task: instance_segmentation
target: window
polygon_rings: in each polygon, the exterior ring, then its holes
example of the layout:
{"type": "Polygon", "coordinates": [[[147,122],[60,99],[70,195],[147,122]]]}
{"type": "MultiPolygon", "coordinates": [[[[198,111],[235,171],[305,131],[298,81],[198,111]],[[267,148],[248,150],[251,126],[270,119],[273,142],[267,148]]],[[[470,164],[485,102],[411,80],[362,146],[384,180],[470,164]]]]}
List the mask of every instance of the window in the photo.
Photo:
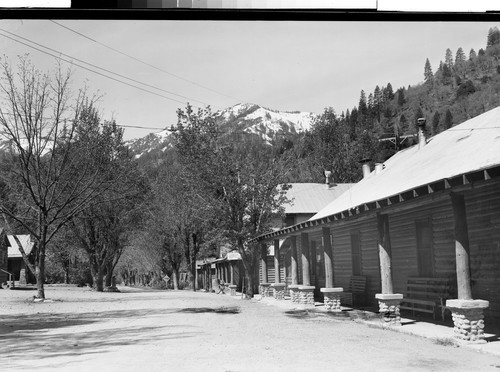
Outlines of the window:
{"type": "Polygon", "coordinates": [[[360,235],[359,232],[353,232],[350,237],[351,239],[351,245],[352,267],[352,274],[355,276],[362,275],[361,260],[360,235]]]}
{"type": "Polygon", "coordinates": [[[424,277],[433,277],[434,273],[433,262],[433,247],[432,226],[430,220],[416,221],[417,253],[417,258],[418,272],[419,276],[424,277]]]}

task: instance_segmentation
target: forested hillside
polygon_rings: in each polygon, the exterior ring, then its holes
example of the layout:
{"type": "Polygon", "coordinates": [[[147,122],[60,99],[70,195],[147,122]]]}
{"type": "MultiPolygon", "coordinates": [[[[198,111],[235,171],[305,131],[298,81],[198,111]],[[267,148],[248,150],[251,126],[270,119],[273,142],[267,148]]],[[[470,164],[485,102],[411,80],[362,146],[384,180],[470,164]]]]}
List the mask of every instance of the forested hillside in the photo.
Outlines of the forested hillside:
{"type": "MultiPolygon", "coordinates": [[[[303,113],[282,113],[250,104],[240,104],[221,112],[213,113],[214,117],[220,128],[240,146],[247,146],[250,141],[261,139],[275,147],[275,152],[280,154],[286,151],[294,153],[296,165],[289,176],[289,182],[323,182],[323,170],[332,170],[338,182],[357,182],[361,177],[359,160],[368,158],[381,163],[398,151],[414,144],[416,140],[416,120],[421,117],[426,118],[428,135],[436,134],[499,105],[500,79],[500,31],[496,27],[489,30],[486,36],[486,45],[465,52],[460,46],[455,52],[449,49],[443,51],[443,59],[438,66],[432,66],[428,58],[422,57],[422,83],[409,82],[409,86],[395,87],[389,82],[384,82],[372,88],[365,87],[361,90],[358,105],[339,113],[328,107],[317,117],[303,113]],[[295,122],[295,127],[291,126],[288,118],[293,116],[307,118],[306,126],[295,122]]],[[[134,153],[142,155],[139,161],[148,169],[162,163],[168,155],[169,140],[162,131],[161,140],[154,136],[154,141],[144,141],[147,137],[138,141],[142,141],[141,150],[134,153]],[[149,149],[145,151],[146,144],[151,144],[149,149]]]]}
{"type": "Polygon", "coordinates": [[[489,30],[486,40],[486,46],[466,52],[460,47],[454,52],[449,49],[443,52],[444,60],[436,67],[431,65],[428,59],[422,61],[422,72],[423,82],[398,88],[393,87],[390,82],[375,86],[372,91],[365,89],[361,90],[358,106],[336,114],[332,109],[327,108],[303,140],[299,150],[300,158],[294,181],[321,181],[323,169],[332,169],[337,180],[351,182],[359,180],[361,176],[358,161],[364,158],[369,158],[376,162],[382,162],[399,150],[415,143],[416,125],[417,118],[426,118],[428,135],[434,135],[487,111],[499,105],[500,79],[500,31],[496,27],[489,30]]]}

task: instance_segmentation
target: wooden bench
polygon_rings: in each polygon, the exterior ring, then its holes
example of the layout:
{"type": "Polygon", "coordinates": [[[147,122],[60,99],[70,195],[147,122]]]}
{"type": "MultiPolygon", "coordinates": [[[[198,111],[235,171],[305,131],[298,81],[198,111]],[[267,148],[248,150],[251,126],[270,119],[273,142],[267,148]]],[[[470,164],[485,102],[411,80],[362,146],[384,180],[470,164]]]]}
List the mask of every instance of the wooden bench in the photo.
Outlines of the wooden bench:
{"type": "Polygon", "coordinates": [[[452,290],[453,286],[449,278],[416,277],[409,277],[407,284],[407,292],[400,305],[400,309],[405,310],[411,310],[414,317],[415,312],[428,313],[433,315],[433,319],[436,319],[436,310],[440,309],[441,315],[441,319],[444,320],[444,315],[446,308],[445,304],[446,300],[452,296],[452,290]]]}
{"type": "Polygon", "coordinates": [[[360,298],[364,299],[366,290],[366,276],[352,276],[350,280],[349,285],[347,291],[341,293],[340,297],[341,299],[341,303],[346,305],[353,306],[356,301],[357,304],[358,300],[356,299],[360,298]]]}

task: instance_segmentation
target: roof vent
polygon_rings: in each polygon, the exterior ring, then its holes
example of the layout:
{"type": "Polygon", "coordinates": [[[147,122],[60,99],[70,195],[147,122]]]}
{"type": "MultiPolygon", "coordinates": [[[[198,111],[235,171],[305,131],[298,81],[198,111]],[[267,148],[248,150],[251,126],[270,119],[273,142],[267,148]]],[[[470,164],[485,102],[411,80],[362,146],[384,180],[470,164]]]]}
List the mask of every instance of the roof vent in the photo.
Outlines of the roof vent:
{"type": "Polygon", "coordinates": [[[372,160],[369,158],[365,158],[361,160],[358,162],[362,164],[363,179],[367,177],[370,173],[371,172],[369,162],[372,160]]]}
{"type": "Polygon", "coordinates": [[[426,123],[426,119],[424,118],[419,118],[417,119],[418,125],[418,141],[419,149],[424,147],[426,144],[425,127],[426,123]]]}
{"type": "Polygon", "coordinates": [[[334,172],[325,170],[326,171],[324,171],[326,188],[329,189],[333,188],[333,187],[337,185],[334,183],[333,174],[333,173],[334,172]]]}
{"type": "Polygon", "coordinates": [[[374,173],[376,174],[380,173],[384,168],[384,164],[382,163],[377,163],[375,164],[374,173]]]}

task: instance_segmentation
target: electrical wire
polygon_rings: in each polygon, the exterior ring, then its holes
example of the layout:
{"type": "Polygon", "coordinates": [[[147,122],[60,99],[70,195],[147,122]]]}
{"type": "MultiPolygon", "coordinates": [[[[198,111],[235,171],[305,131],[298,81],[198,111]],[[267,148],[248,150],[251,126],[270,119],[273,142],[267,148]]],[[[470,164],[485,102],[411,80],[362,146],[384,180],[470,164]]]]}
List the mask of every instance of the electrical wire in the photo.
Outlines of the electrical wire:
{"type": "Polygon", "coordinates": [[[216,90],[206,86],[200,84],[165,70],[157,67],[142,60],[128,54],[120,51],[114,48],[96,40],[75,30],[71,28],[61,24],[53,20],[48,20],[53,23],[91,41],[107,48],[113,51],[129,58],[152,68],[156,70],[169,75],[207,90],[225,97],[230,98],[239,102],[247,102],[233,96],[228,95],[216,90]]]}
{"type": "MultiPolygon", "coordinates": [[[[28,39],[8,31],[1,28],[0,27],[0,31],[7,33],[13,36],[58,54],[85,64],[106,72],[120,77],[121,78],[126,79],[135,83],[141,84],[148,87],[182,98],[193,101],[198,102],[207,106],[209,105],[204,102],[181,95],[158,87],[145,83],[109,70],[98,66],[61,52],[28,39]]],[[[1,35],[15,41],[28,46],[28,45],[12,38],[6,35],[1,35]]],[[[88,69],[73,62],[69,62],[83,68],[88,69]]],[[[40,50],[31,46],[30,47],[40,51],[40,50]]],[[[46,53],[50,55],[52,54],[46,53]]]]}

